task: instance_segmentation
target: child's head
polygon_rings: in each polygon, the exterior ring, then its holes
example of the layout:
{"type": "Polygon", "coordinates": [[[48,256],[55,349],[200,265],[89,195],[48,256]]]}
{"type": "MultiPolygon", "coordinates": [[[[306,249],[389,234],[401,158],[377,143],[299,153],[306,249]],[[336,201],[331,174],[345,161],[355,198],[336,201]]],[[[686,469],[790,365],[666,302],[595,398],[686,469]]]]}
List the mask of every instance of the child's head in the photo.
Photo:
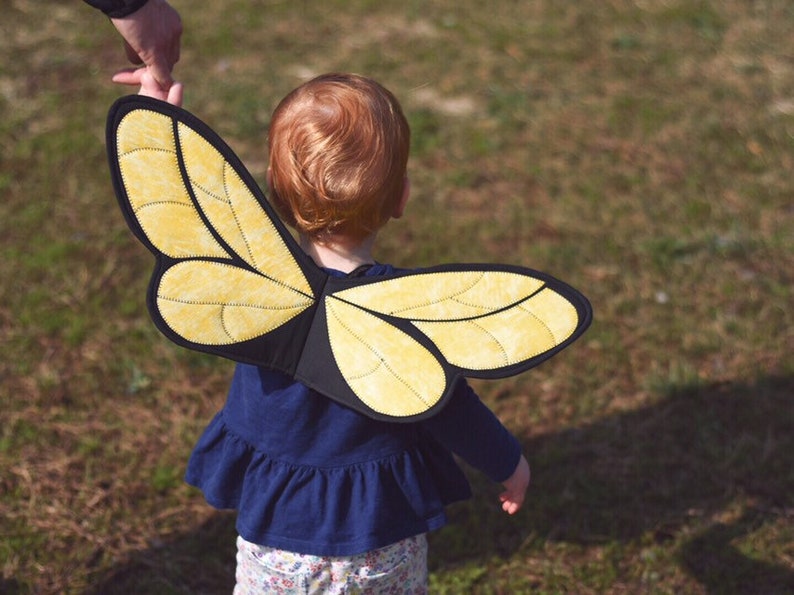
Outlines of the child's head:
{"type": "Polygon", "coordinates": [[[273,114],[269,132],[269,177],[273,204],[285,222],[312,239],[321,242],[335,238],[359,241],[373,234],[386,223],[402,200],[405,187],[410,135],[409,128],[398,101],[389,91],[373,80],[350,74],[325,74],[301,85],[282,100],[273,114]]]}

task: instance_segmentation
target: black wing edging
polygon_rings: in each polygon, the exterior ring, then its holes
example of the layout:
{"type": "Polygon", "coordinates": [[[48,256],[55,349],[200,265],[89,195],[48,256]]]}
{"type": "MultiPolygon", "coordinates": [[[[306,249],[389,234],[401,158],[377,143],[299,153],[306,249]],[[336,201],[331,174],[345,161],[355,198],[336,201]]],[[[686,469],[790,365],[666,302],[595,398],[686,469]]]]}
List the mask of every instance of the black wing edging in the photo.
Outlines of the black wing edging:
{"type": "MultiPolygon", "coordinates": [[[[173,331],[162,317],[157,306],[157,295],[160,282],[167,270],[182,260],[172,258],[162,253],[151,243],[134,214],[124,183],[118,158],[118,127],[126,115],[136,110],[147,110],[171,118],[179,168],[184,180],[189,180],[185,166],[178,131],[178,122],[188,126],[214,147],[243,180],[269,218],[284,244],[302,271],[315,295],[321,293],[328,276],[301,250],[268,201],[248,170],[230,147],[208,125],[186,110],[160,100],[138,95],[130,95],[118,99],[109,110],[106,127],[106,146],[113,188],[126,223],[134,235],[156,258],[147,292],[146,304],[155,326],[171,341],[182,347],[227,358],[237,362],[260,365],[292,375],[303,347],[298,338],[307,336],[316,305],[269,333],[240,343],[221,345],[207,345],[190,341],[173,331]]],[[[190,198],[206,227],[229,255],[229,259],[223,258],[207,258],[203,260],[215,262],[230,262],[248,269],[252,268],[234,252],[209,223],[195,196],[191,184],[185,184],[190,198]]]]}

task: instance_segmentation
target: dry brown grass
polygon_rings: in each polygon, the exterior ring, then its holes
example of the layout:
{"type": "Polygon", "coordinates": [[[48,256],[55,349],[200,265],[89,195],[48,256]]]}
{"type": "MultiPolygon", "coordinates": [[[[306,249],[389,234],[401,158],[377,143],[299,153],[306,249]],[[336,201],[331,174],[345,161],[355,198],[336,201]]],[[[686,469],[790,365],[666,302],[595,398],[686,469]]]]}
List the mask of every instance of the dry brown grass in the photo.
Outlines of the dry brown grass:
{"type": "MultiPolygon", "coordinates": [[[[439,593],[784,593],[794,590],[794,473],[789,462],[794,432],[791,287],[794,268],[794,38],[794,11],[789,2],[627,1],[560,3],[380,2],[285,3],[232,0],[214,4],[174,0],[187,25],[178,76],[187,83],[186,106],[219,131],[260,179],[264,171],[263,135],[273,103],[308,74],[330,70],[356,70],[385,82],[402,100],[415,134],[411,170],[414,195],[406,217],[383,235],[380,258],[409,266],[452,261],[503,261],[545,269],[582,289],[595,304],[596,322],[581,342],[535,371],[498,383],[477,383],[480,392],[524,443],[535,479],[526,511],[508,519],[493,502],[497,489],[472,472],[477,498],[450,511],[454,524],[431,537],[432,589],[439,593]]],[[[156,334],[142,306],[151,258],[129,235],[113,201],[104,159],[103,132],[105,111],[119,91],[106,82],[121,56],[117,37],[99,15],[77,2],[47,6],[32,0],[12,0],[0,21],[0,338],[0,593],[222,593],[230,591],[233,569],[233,516],[212,512],[180,479],[191,445],[223,399],[230,364],[181,351],[156,334]]]]}

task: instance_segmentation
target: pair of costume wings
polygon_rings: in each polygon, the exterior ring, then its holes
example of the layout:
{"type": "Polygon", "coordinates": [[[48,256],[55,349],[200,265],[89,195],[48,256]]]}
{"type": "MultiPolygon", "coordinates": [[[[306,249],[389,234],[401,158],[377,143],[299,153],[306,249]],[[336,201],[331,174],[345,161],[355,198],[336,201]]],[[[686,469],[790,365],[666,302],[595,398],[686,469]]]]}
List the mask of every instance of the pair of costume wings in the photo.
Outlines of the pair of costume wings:
{"type": "Polygon", "coordinates": [[[459,376],[494,378],[509,376],[535,366],[570,344],[584,332],[591,320],[591,308],[585,297],[569,286],[543,273],[515,266],[483,265],[446,265],[393,276],[333,277],[320,268],[300,249],[235,153],[205,124],[183,109],[139,95],[119,99],[110,110],[107,127],[107,144],[114,188],[127,222],[134,234],[157,258],[146,301],[155,325],[169,338],[182,346],[281,371],[329,397],[376,419],[414,421],[430,417],[445,405],[459,376]]]}

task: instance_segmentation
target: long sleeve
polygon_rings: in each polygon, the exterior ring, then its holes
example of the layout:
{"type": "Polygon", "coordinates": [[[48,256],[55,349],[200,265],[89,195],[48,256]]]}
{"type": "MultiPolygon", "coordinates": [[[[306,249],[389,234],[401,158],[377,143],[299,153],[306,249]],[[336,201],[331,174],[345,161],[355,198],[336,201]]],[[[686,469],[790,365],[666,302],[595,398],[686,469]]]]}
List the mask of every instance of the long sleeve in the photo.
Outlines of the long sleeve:
{"type": "Polygon", "coordinates": [[[504,426],[488,407],[484,405],[467,383],[459,380],[456,393],[444,409],[437,415],[422,423],[434,438],[469,464],[483,472],[496,482],[502,482],[511,476],[515,469],[521,456],[521,447],[518,441],[504,426]]]}
{"type": "Polygon", "coordinates": [[[149,0],[83,0],[88,4],[102,11],[107,16],[111,18],[123,18],[133,13],[143,6],[149,0]]]}

